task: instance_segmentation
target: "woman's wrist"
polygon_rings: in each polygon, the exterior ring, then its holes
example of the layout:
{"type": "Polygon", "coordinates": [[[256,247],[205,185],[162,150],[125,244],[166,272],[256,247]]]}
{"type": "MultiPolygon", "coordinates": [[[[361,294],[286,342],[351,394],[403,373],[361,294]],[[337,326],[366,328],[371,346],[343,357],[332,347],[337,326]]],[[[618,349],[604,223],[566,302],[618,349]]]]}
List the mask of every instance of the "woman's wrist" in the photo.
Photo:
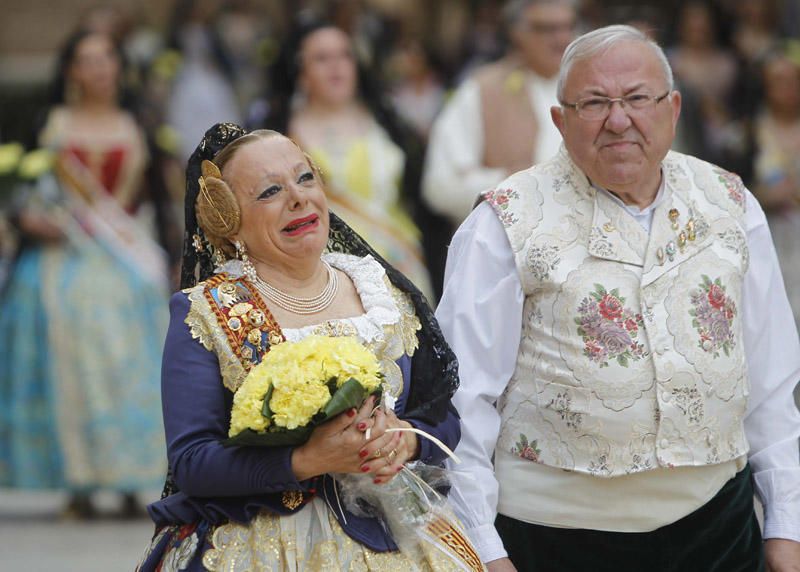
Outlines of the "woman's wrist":
{"type": "Polygon", "coordinates": [[[303,446],[293,448],[291,456],[291,468],[293,473],[298,481],[303,481],[319,475],[320,473],[316,471],[306,453],[306,448],[303,446]]]}
{"type": "MultiPolygon", "coordinates": [[[[406,441],[406,445],[410,452],[410,456],[408,461],[418,460],[420,453],[420,443],[419,436],[412,432],[402,432],[402,436],[406,441]]],[[[400,423],[403,428],[415,428],[412,424],[401,419],[400,423]]]]}

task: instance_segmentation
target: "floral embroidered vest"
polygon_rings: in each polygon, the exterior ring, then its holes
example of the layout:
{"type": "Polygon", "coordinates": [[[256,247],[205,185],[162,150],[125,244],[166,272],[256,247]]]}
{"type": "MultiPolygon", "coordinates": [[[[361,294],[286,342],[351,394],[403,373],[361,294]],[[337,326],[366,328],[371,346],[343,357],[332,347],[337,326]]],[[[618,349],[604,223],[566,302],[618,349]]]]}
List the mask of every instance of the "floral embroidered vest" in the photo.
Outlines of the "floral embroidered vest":
{"type": "Polygon", "coordinates": [[[595,190],[563,148],[553,160],[516,174],[485,195],[506,229],[525,295],[522,333],[515,372],[499,404],[503,423],[497,447],[535,462],[605,477],[634,473],[659,467],[714,464],[737,458],[748,451],[742,422],[749,392],[742,336],[742,282],[749,262],[743,220],[746,192],[739,177],[690,156],[669,152],[662,165],[665,181],[663,201],[655,208],[650,235],[613,198],[595,190]]]}

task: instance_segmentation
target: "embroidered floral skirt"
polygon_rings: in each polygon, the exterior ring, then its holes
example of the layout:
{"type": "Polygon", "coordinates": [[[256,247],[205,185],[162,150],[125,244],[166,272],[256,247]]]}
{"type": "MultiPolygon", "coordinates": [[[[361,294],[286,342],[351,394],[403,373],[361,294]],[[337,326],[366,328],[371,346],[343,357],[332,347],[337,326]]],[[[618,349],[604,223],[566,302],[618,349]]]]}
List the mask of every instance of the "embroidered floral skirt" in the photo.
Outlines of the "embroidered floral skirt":
{"type": "Polygon", "coordinates": [[[213,528],[206,523],[168,526],[161,528],[155,535],[147,549],[137,571],[171,572],[180,570],[197,571],[203,570],[224,572],[263,571],[288,572],[388,571],[417,570],[424,572],[456,571],[466,569],[431,546],[420,545],[419,553],[412,559],[399,552],[374,552],[347,536],[322,500],[315,498],[302,510],[290,516],[278,516],[264,510],[248,524],[227,523],[213,528]]]}
{"type": "Polygon", "coordinates": [[[167,326],[166,291],[143,281],[134,270],[94,241],[26,249],[20,254],[0,302],[0,344],[5,352],[0,360],[0,486],[28,488],[106,489],[130,492],[159,486],[163,479],[165,453],[160,403],[160,367],[163,336],[167,326]]]}

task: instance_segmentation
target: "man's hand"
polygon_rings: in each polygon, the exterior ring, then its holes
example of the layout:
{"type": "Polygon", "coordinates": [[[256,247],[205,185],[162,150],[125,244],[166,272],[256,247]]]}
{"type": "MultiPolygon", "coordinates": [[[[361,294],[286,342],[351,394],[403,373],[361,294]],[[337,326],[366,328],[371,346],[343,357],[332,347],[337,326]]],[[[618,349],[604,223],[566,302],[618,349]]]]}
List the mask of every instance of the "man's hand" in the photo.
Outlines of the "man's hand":
{"type": "Polygon", "coordinates": [[[773,538],[767,540],[765,544],[765,552],[767,568],[767,572],[800,572],[800,542],[784,539],[773,538]]]}
{"type": "Polygon", "coordinates": [[[502,558],[491,561],[486,564],[488,572],[517,572],[517,570],[509,558],[505,557],[507,558],[502,558]]]}

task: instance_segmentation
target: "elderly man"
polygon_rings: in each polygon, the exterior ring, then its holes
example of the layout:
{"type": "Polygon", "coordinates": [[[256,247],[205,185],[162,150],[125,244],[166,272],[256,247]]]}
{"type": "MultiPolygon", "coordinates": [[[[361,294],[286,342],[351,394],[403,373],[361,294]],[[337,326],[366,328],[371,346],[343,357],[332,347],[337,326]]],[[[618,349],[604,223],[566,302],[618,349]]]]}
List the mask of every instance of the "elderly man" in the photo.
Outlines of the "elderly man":
{"type": "Polygon", "coordinates": [[[556,82],[561,57],[566,46],[573,38],[576,17],[573,0],[510,0],[504,8],[504,17],[511,44],[510,52],[499,61],[480,68],[460,86],[433,126],[429,143],[423,180],[423,196],[433,211],[448,218],[456,227],[468,215],[479,193],[495,185],[514,172],[528,167],[536,161],[547,159],[556,151],[560,143],[558,131],[549,120],[549,107],[556,103],[556,82]]]}
{"type": "Polygon", "coordinates": [[[574,571],[758,571],[767,563],[771,571],[800,570],[800,417],[791,395],[800,375],[800,346],[764,214],[737,176],[695,158],[669,151],[682,102],[663,51],[635,28],[613,25],[582,36],[566,48],[557,91],[561,104],[550,111],[565,144],[552,160],[513,175],[491,191],[457,231],[449,253],[444,295],[436,315],[458,356],[462,383],[455,400],[463,425],[454,498],[470,535],[490,570],[574,571]],[[764,545],[752,503],[753,483],[765,509],[764,545]]]}

